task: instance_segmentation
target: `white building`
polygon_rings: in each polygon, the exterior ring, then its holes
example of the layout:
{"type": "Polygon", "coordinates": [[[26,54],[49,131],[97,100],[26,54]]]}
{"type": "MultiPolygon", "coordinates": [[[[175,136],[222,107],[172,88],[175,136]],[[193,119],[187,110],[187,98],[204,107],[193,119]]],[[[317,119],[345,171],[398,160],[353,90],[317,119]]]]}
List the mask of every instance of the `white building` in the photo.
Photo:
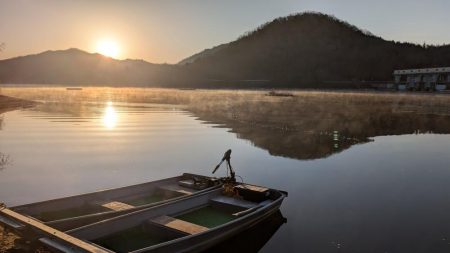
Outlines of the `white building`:
{"type": "Polygon", "coordinates": [[[411,69],[399,70],[395,70],[393,74],[394,76],[395,84],[398,90],[408,90],[437,91],[441,91],[450,88],[450,67],[439,67],[437,68],[411,69]]]}

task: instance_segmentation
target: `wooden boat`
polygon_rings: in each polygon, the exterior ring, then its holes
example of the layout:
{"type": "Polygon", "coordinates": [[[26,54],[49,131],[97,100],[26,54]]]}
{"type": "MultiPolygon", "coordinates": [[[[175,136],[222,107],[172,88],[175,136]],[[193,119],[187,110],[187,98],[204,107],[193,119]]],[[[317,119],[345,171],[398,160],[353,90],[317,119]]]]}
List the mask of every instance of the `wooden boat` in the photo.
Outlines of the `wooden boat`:
{"type": "MultiPolygon", "coordinates": [[[[220,187],[220,182],[214,178],[185,173],[184,175],[146,183],[125,187],[100,191],[86,194],[56,199],[13,207],[10,210],[34,219],[59,230],[64,231],[105,219],[128,213],[153,206],[205,192],[220,187]]],[[[0,224],[5,225],[19,234],[24,230],[22,225],[17,224],[0,213],[0,224]]]]}
{"type": "Polygon", "coordinates": [[[82,252],[102,253],[125,252],[195,252],[202,251],[256,225],[279,210],[287,192],[249,184],[236,182],[235,173],[230,163],[231,150],[228,150],[213,172],[214,174],[222,163],[226,161],[229,177],[218,179],[190,174],[184,174],[180,177],[171,178],[150,183],[49,201],[9,208],[0,205],[0,223],[16,230],[25,230],[24,237],[29,240],[38,241],[52,250],[69,253],[82,252]],[[110,209],[104,212],[92,211],[86,212],[92,205],[110,209]],[[155,201],[147,201],[161,189],[164,197],[155,201]],[[49,219],[44,218],[46,212],[50,212],[49,219]],[[132,200],[137,200],[139,204],[132,204],[132,200]],[[59,217],[59,212],[65,213],[59,217]],[[171,193],[166,197],[166,192],[171,193]]]}
{"type": "Polygon", "coordinates": [[[278,211],[287,193],[279,190],[241,183],[226,183],[223,188],[195,194],[169,202],[112,218],[67,231],[63,233],[37,221],[28,219],[24,216],[8,209],[4,209],[0,212],[18,222],[25,223],[32,226],[42,237],[38,240],[50,249],[61,252],[93,252],[97,253],[126,252],[198,252],[204,250],[253,226],[278,211]]]}

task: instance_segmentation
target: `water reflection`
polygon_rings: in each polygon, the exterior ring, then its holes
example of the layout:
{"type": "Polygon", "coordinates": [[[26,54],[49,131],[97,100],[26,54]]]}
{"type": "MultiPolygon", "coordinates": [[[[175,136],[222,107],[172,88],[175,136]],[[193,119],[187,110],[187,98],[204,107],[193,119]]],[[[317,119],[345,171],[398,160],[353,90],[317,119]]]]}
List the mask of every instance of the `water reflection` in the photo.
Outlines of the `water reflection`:
{"type": "Polygon", "coordinates": [[[229,128],[236,134],[238,138],[249,140],[253,145],[265,149],[272,155],[298,159],[302,160],[324,158],[347,149],[356,144],[371,142],[373,138],[377,136],[432,133],[445,134],[450,133],[450,114],[435,113],[424,111],[419,113],[405,110],[395,110],[388,106],[383,107],[369,104],[352,107],[346,103],[323,105],[318,108],[316,103],[305,103],[304,108],[314,108],[314,110],[293,110],[289,104],[277,104],[273,103],[265,106],[260,104],[244,107],[222,109],[215,106],[213,111],[206,108],[194,108],[195,115],[207,122],[217,124],[222,127],[229,128]]]}
{"type": "Polygon", "coordinates": [[[305,107],[309,110],[285,113],[289,105],[272,104],[266,107],[242,106],[233,111],[215,108],[192,111],[202,119],[221,124],[237,134],[232,134],[199,122],[183,111],[164,110],[140,105],[114,103],[114,109],[119,115],[119,123],[114,130],[115,138],[105,133],[102,118],[107,107],[103,104],[48,104],[40,106],[46,110],[36,112],[24,111],[7,112],[4,128],[0,133],[0,149],[14,158],[14,170],[6,169],[0,175],[0,199],[11,206],[98,190],[134,184],[176,175],[186,171],[202,174],[209,173],[210,163],[225,146],[235,149],[235,166],[248,182],[286,190],[291,194],[283,204],[283,213],[290,221],[277,230],[268,225],[251,229],[224,243],[212,252],[253,252],[259,249],[266,252],[450,252],[450,221],[447,217],[449,212],[450,172],[448,168],[450,135],[421,135],[374,137],[375,142],[362,145],[355,144],[371,141],[372,136],[426,133],[446,133],[450,132],[449,117],[426,112],[418,113],[386,109],[381,106],[355,107],[352,114],[347,107],[324,106],[312,111],[308,102],[305,107]],[[266,151],[252,147],[247,141],[237,140],[236,135],[276,155],[297,158],[291,159],[269,156],[266,151]],[[324,157],[351,148],[347,152],[324,159],[306,162],[297,160],[324,157]],[[86,119],[84,123],[71,123],[86,119]]]}
{"type": "Polygon", "coordinates": [[[115,127],[117,123],[118,117],[117,113],[114,107],[113,106],[112,102],[108,102],[104,112],[103,118],[103,124],[106,128],[111,129],[115,127]]]}
{"type": "Polygon", "coordinates": [[[245,252],[250,253],[255,252],[259,252],[264,246],[273,236],[280,228],[283,224],[287,223],[287,219],[286,219],[279,210],[256,225],[246,230],[222,243],[219,244],[208,250],[207,252],[215,253],[228,252],[245,252]]]}
{"type": "MultiPolygon", "coordinates": [[[[10,157],[7,155],[0,152],[0,171],[5,169],[8,164],[10,164],[10,157]]],[[[4,119],[2,114],[1,116],[0,114],[0,130],[2,130],[3,126],[4,119]]]]}

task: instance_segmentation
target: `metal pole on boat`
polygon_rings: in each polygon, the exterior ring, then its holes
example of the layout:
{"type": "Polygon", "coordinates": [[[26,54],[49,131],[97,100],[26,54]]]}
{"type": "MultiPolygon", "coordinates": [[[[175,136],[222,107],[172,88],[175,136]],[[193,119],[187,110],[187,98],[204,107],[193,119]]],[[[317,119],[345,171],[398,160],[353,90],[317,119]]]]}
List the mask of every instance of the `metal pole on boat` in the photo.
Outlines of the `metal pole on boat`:
{"type": "Polygon", "coordinates": [[[230,162],[231,158],[231,154],[232,150],[230,149],[225,152],[223,157],[221,161],[215,168],[212,173],[214,174],[222,164],[225,160],[227,164],[227,169],[230,173],[230,178],[234,183],[235,181],[235,173],[232,167],[230,162]]]}

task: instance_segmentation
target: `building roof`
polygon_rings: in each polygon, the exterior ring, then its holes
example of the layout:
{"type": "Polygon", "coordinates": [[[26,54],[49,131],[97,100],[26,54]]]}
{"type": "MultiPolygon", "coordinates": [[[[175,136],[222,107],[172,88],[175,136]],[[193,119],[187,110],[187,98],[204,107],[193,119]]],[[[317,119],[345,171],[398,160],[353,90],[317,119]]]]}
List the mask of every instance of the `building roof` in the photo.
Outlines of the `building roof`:
{"type": "Polygon", "coordinates": [[[413,69],[395,70],[394,71],[394,75],[411,74],[416,74],[435,73],[449,73],[450,71],[450,67],[439,67],[435,68],[431,68],[413,69]]]}

